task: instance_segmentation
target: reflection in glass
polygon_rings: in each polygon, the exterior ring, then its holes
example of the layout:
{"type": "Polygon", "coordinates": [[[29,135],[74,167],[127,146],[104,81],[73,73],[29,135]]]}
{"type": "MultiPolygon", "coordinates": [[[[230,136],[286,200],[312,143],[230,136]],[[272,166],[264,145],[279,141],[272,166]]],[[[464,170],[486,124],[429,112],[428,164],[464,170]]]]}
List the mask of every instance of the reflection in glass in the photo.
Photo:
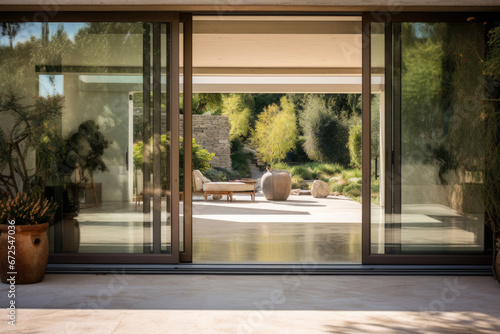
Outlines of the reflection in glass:
{"type": "MultiPolygon", "coordinates": [[[[144,110],[143,49],[153,47],[144,43],[145,30],[142,23],[93,23],[11,23],[14,33],[0,37],[0,91],[5,93],[9,91],[16,96],[23,107],[30,108],[34,102],[47,108],[60,98],[61,104],[60,113],[40,125],[40,140],[45,141],[48,151],[39,148],[27,152],[26,168],[29,175],[33,175],[31,182],[23,185],[25,190],[57,200],[59,207],[54,224],[49,231],[52,253],[153,253],[153,237],[150,218],[153,207],[144,203],[147,185],[143,174],[153,175],[154,171],[146,165],[151,165],[143,156],[150,156],[151,131],[145,122],[151,122],[151,109],[144,110]]],[[[161,220],[163,224],[163,234],[169,235],[170,228],[165,198],[166,184],[161,190],[161,220]]],[[[3,131],[13,125],[12,112],[2,110],[0,117],[3,131]]],[[[170,252],[170,239],[165,236],[162,240],[162,252],[170,252]]],[[[158,50],[165,56],[165,46],[158,50]]],[[[164,76],[161,81],[164,89],[166,80],[164,76]]],[[[164,126],[162,135],[168,135],[164,126]]],[[[165,31],[162,40],[167,40],[165,31]]],[[[166,170],[165,161],[161,167],[166,170]]],[[[40,113],[48,111],[41,108],[40,113]]]]}
{"type": "Polygon", "coordinates": [[[371,254],[471,253],[484,251],[484,208],[482,196],[485,147],[485,121],[481,116],[481,103],[477,98],[483,94],[482,67],[485,50],[482,42],[484,37],[484,25],[471,23],[392,23],[392,45],[384,45],[380,32],[372,34],[372,78],[376,76],[377,60],[389,54],[392,58],[392,73],[387,73],[392,83],[392,104],[383,108],[383,94],[380,95],[380,108],[372,107],[372,175],[371,254]],[[384,168],[383,163],[392,163],[391,168],[384,168]],[[384,128],[391,123],[390,129],[384,128]]]}
{"type": "Polygon", "coordinates": [[[481,86],[484,28],[480,24],[402,23],[401,28],[401,55],[402,63],[401,102],[401,224],[402,252],[465,252],[482,251],[484,247],[484,209],[481,192],[483,181],[483,163],[485,140],[478,100],[474,104],[474,97],[481,94],[481,86]]]}
{"type": "Polygon", "coordinates": [[[371,134],[371,208],[371,253],[384,253],[385,231],[385,182],[386,178],[385,167],[385,148],[384,144],[385,128],[385,82],[383,81],[385,73],[384,23],[372,23],[371,28],[371,134]]]}

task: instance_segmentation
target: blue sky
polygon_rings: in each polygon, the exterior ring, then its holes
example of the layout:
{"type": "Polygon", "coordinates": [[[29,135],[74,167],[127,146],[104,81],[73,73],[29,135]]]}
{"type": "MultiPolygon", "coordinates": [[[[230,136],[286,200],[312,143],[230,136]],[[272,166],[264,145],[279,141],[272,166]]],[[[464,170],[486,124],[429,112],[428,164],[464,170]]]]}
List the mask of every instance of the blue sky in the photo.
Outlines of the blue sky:
{"type": "MultiPolygon", "coordinates": [[[[31,38],[31,36],[35,36],[35,38],[40,39],[42,30],[41,27],[42,23],[22,23],[21,28],[18,33],[14,40],[14,45],[20,42],[21,43],[31,38]]],[[[69,38],[73,41],[76,34],[80,29],[86,25],[85,23],[76,22],[74,23],[49,23],[49,35],[52,36],[56,33],[59,26],[62,25],[69,38]]],[[[8,36],[4,36],[0,38],[0,45],[9,45],[9,40],[8,36]]]]}

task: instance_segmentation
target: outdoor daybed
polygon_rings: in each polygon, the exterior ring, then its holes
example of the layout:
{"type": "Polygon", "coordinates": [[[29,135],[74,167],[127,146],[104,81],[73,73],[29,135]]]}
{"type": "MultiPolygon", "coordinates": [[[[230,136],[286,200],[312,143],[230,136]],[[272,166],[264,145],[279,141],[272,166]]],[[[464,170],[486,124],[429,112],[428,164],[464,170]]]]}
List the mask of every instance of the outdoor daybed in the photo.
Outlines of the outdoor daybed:
{"type": "Polygon", "coordinates": [[[195,192],[203,192],[205,201],[207,201],[207,195],[226,195],[228,200],[233,201],[233,194],[249,194],[254,202],[255,200],[255,182],[236,181],[224,182],[212,182],[208,179],[198,170],[193,170],[193,184],[195,192]]]}

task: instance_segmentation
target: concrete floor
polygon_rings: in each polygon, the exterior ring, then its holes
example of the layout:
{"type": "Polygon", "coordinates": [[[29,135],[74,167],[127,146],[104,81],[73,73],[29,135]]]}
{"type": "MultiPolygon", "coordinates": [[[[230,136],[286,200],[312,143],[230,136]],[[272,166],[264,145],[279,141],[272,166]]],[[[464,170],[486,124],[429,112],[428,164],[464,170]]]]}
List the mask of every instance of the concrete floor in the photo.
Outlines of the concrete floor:
{"type": "Polygon", "coordinates": [[[17,324],[15,328],[7,325],[7,285],[0,283],[0,303],[3,314],[0,318],[0,333],[88,333],[327,333],[357,334],[362,333],[500,333],[500,285],[490,277],[416,276],[217,276],[191,275],[122,275],[118,272],[114,275],[47,275],[43,283],[16,286],[17,324]]]}
{"type": "MultiPolygon", "coordinates": [[[[313,260],[318,263],[329,264],[348,264],[361,262],[361,204],[345,197],[331,196],[324,198],[314,198],[310,196],[291,196],[285,201],[266,201],[262,193],[256,193],[256,201],[251,201],[249,195],[235,195],[233,202],[209,199],[206,203],[200,195],[193,198],[193,262],[200,264],[229,263],[233,264],[302,263],[313,260]]],[[[402,218],[402,251],[468,252],[483,251],[482,225],[459,215],[449,208],[433,205],[415,207],[402,218]]],[[[102,207],[82,210],[78,217],[80,237],[78,248],[78,253],[144,253],[143,245],[151,240],[147,235],[152,235],[151,229],[144,227],[142,207],[126,203],[104,203],[102,207]]],[[[385,216],[375,204],[372,209],[372,253],[381,253],[385,252],[385,216]]],[[[162,214],[161,239],[165,249],[170,239],[170,229],[166,224],[167,215],[165,207],[162,214]]],[[[67,252],[76,252],[71,249],[67,252]]]]}
{"type": "Polygon", "coordinates": [[[344,197],[313,198],[312,196],[291,196],[285,201],[266,201],[262,193],[257,193],[255,202],[250,201],[250,195],[235,195],[232,203],[222,200],[214,201],[210,199],[206,202],[194,199],[193,204],[193,262],[198,264],[209,263],[301,263],[313,260],[319,263],[361,263],[361,204],[344,197]]]}

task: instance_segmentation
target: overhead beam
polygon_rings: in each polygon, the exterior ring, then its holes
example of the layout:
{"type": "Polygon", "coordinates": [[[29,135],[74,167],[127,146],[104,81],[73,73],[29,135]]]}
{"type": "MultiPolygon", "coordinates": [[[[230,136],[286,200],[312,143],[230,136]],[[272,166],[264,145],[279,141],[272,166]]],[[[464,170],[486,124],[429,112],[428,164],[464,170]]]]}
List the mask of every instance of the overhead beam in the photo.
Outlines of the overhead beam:
{"type": "Polygon", "coordinates": [[[292,16],[289,21],[271,21],[267,20],[255,21],[223,21],[219,20],[209,21],[208,20],[194,21],[193,30],[193,34],[360,34],[360,21],[294,21],[292,16]]]}

